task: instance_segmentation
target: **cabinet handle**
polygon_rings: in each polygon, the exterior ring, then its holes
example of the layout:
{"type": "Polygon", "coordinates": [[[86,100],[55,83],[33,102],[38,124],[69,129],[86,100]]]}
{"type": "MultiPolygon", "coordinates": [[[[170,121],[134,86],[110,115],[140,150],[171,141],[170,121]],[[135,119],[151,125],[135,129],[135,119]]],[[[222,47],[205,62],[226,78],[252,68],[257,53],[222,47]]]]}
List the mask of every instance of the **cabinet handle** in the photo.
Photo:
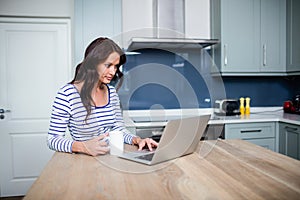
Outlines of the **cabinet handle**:
{"type": "Polygon", "coordinates": [[[263,46],[263,66],[266,66],[267,64],[267,59],[266,56],[267,58],[266,52],[267,54],[266,50],[267,52],[266,45],[265,43],[263,46]]]}
{"type": "Polygon", "coordinates": [[[10,110],[0,109],[0,113],[3,114],[4,113],[8,113],[12,111],[10,110]]]}
{"type": "Polygon", "coordinates": [[[256,129],[258,130],[242,130],[239,132],[244,133],[249,133],[255,132],[259,132],[263,131],[260,129],[256,129]]]}
{"type": "Polygon", "coordinates": [[[224,65],[226,66],[228,61],[227,56],[227,44],[224,44],[224,65]]]}
{"type": "Polygon", "coordinates": [[[299,129],[297,128],[287,126],[285,126],[285,129],[288,131],[297,131],[299,129]]]}

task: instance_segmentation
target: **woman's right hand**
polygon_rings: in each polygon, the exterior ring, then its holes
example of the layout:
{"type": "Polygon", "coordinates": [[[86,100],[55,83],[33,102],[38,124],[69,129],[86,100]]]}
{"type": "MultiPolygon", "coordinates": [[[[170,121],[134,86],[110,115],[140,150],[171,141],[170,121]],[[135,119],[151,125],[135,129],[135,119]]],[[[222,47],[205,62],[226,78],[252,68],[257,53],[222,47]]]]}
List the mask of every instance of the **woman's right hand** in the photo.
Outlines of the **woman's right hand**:
{"type": "Polygon", "coordinates": [[[74,152],[79,152],[87,154],[93,156],[101,155],[105,154],[109,152],[109,147],[106,141],[103,140],[104,138],[108,136],[108,134],[103,134],[88,141],[80,142],[77,141],[73,143],[72,150],[74,152]]]}

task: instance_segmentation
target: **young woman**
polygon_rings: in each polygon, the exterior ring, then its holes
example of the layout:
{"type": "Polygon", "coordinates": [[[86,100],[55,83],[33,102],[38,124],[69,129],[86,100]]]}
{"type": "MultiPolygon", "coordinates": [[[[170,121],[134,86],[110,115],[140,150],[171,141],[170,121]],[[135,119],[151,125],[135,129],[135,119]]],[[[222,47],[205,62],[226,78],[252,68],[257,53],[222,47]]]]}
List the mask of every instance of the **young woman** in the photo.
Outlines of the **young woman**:
{"type": "Polygon", "coordinates": [[[103,139],[108,136],[110,131],[117,130],[123,132],[124,143],[138,145],[140,151],[146,145],[150,150],[158,145],[155,141],[149,138],[142,139],[132,134],[125,128],[120,107],[119,98],[114,87],[108,84],[114,79],[123,77],[119,67],[126,62],[126,58],[120,47],[111,40],[107,38],[96,38],[87,48],[85,52],[85,57],[82,63],[77,66],[75,76],[73,80],[61,88],[58,92],[53,105],[48,136],[48,145],[50,149],[57,151],[73,153],[74,152],[83,153],[94,156],[105,154],[110,150],[107,144],[103,139]],[[68,126],[72,139],[66,138],[65,133],[68,126]]]}

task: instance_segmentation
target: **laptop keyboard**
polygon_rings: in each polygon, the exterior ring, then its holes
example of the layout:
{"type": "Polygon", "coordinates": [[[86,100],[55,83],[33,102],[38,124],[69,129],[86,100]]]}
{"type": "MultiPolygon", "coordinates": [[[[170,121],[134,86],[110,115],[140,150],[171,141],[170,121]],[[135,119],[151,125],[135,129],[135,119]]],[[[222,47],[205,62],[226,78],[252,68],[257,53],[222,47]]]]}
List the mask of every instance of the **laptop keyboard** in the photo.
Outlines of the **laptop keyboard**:
{"type": "Polygon", "coordinates": [[[150,153],[152,154],[147,154],[135,157],[135,158],[144,160],[151,161],[154,155],[154,153],[150,153]]]}

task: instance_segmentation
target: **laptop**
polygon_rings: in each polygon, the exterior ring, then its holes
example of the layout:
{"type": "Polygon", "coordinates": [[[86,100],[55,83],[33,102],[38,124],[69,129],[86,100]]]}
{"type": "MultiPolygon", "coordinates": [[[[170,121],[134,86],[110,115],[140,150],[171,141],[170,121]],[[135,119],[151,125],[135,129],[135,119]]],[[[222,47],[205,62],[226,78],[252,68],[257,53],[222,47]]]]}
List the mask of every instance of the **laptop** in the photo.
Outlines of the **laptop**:
{"type": "Polygon", "coordinates": [[[194,152],[205,130],[211,115],[200,115],[202,116],[183,118],[179,119],[175,119],[168,121],[160,139],[159,144],[155,151],[131,152],[125,152],[119,155],[119,157],[129,160],[141,163],[148,165],[152,165],[173,159],[189,154],[194,152]]]}

